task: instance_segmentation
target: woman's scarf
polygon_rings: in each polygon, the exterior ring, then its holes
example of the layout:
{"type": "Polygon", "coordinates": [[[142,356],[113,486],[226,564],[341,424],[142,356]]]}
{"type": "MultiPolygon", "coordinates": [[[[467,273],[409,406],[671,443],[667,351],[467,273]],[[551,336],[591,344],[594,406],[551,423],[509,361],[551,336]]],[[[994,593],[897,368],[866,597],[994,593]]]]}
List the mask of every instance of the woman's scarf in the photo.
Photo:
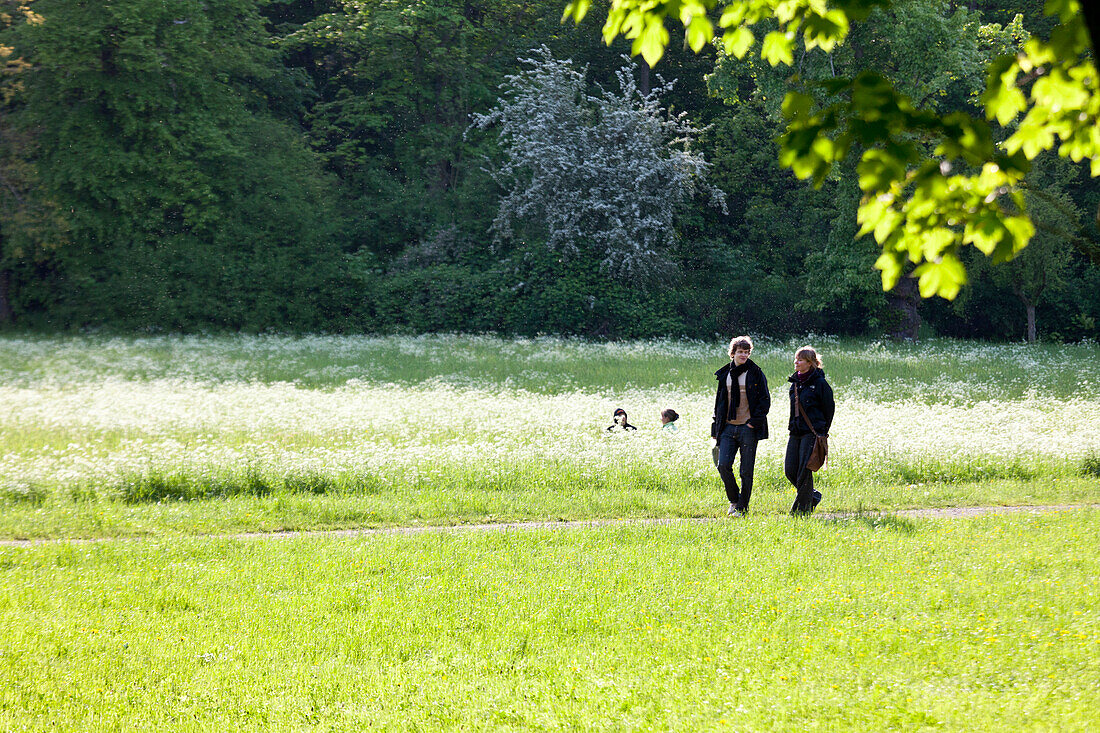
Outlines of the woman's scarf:
{"type": "Polygon", "coordinates": [[[793,373],[791,381],[795,381],[799,385],[804,385],[815,373],[817,369],[812,369],[803,374],[797,371],[793,373]]]}

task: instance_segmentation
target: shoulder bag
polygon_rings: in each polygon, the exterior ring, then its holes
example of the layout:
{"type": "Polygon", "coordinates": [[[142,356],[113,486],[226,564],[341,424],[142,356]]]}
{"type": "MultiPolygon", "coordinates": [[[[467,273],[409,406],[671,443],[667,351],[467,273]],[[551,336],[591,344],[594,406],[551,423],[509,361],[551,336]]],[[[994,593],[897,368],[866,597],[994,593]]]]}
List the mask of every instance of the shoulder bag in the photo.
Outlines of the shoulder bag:
{"type": "Polygon", "coordinates": [[[817,471],[825,465],[828,453],[828,440],[827,436],[819,434],[815,430],[812,422],[806,413],[800,401],[798,388],[796,385],[796,403],[803,418],[815,436],[815,441],[813,449],[807,462],[807,468],[812,471],[817,471]]]}

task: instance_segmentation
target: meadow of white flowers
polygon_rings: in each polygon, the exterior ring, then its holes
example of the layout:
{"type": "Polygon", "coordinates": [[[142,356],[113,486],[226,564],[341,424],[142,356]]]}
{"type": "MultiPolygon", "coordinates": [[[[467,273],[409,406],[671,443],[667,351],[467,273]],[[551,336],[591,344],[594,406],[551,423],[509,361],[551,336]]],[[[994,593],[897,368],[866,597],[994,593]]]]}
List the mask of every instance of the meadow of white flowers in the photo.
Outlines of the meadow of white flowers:
{"type": "MultiPolygon", "coordinates": [[[[505,340],[489,337],[254,337],[58,338],[0,339],[0,482],[10,493],[29,486],[109,485],[124,477],[153,471],[201,476],[253,468],[267,473],[366,474],[402,479],[451,467],[494,473],[521,471],[533,466],[564,465],[587,475],[639,464],[702,477],[712,472],[709,429],[714,383],[710,372],[722,364],[723,344],[668,341],[603,344],[564,339],[505,340]],[[637,434],[607,433],[615,407],[626,408],[637,434]],[[683,415],[676,433],[661,430],[657,413],[668,406],[683,415]]],[[[831,439],[834,463],[871,478],[886,465],[938,459],[947,465],[1004,460],[1075,461],[1100,452],[1099,398],[1088,389],[1100,350],[1089,344],[1028,351],[1027,347],[936,342],[930,345],[857,344],[811,336],[821,348],[838,397],[831,439]]],[[[773,393],[772,439],[760,445],[759,463],[779,463],[786,439],[788,357],[795,342],[762,343],[754,356],[767,370],[773,393]]]]}

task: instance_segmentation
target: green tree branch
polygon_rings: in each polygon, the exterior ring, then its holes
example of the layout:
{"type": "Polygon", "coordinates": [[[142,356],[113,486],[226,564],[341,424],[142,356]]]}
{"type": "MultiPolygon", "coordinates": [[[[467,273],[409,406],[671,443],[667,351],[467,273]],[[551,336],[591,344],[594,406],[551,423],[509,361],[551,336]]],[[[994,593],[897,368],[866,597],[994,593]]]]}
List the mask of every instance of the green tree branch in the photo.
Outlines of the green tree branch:
{"type": "MultiPolygon", "coordinates": [[[[834,165],[859,149],[860,235],[872,234],[883,251],[875,264],[888,291],[911,265],[923,297],[954,298],[967,278],[960,252],[971,244],[997,262],[1007,262],[1026,246],[1035,231],[1018,188],[1036,155],[1051,149],[1076,162],[1090,161],[1090,174],[1100,177],[1100,82],[1090,52],[1090,38],[1096,38],[1097,10],[1088,2],[1084,17],[1078,0],[1048,0],[1044,11],[1058,20],[1049,40],[1030,38],[1019,52],[998,57],[987,69],[987,89],[982,98],[985,120],[961,111],[941,114],[918,107],[885,75],[872,71],[820,83],[838,101],[820,108],[809,94],[791,91],[782,105],[789,122],[781,141],[780,161],[800,177],[820,185],[834,165]],[[992,120],[1012,131],[1003,144],[994,139],[992,120]]],[[[670,40],[665,25],[680,21],[688,44],[696,50],[719,36],[725,53],[743,59],[758,42],[752,29],[769,28],[760,43],[759,56],[773,65],[792,65],[796,44],[830,51],[845,42],[853,22],[863,21],[874,8],[891,7],[891,0],[736,0],[720,5],[716,0],[613,0],[602,32],[607,42],[622,34],[634,42],[631,50],[655,65],[670,40]]],[[[573,0],[564,13],[578,21],[589,11],[591,0],[573,0]]]]}

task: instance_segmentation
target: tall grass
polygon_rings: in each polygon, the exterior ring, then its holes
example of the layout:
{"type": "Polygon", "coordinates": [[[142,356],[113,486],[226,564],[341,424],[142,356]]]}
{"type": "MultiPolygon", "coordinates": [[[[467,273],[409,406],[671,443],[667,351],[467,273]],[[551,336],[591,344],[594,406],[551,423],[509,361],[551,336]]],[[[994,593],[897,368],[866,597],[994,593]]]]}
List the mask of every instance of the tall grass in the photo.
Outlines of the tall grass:
{"type": "MultiPolygon", "coordinates": [[[[94,381],[110,377],[141,382],[162,379],[225,382],[293,383],[306,388],[338,387],[353,380],[373,384],[418,385],[430,380],[461,387],[478,386],[505,387],[543,393],[669,388],[692,391],[710,383],[707,376],[724,362],[726,343],[679,340],[604,343],[554,337],[519,339],[458,335],[401,337],[243,336],[81,337],[0,337],[0,378],[6,384],[68,384],[94,381]]],[[[825,357],[827,374],[834,386],[859,390],[861,394],[892,399],[918,396],[925,401],[1088,397],[1092,366],[1100,352],[1096,344],[991,344],[942,339],[913,342],[886,342],[811,335],[781,342],[758,337],[754,357],[776,385],[792,371],[792,352],[804,343],[814,344],[825,357]]]]}
{"type": "MultiPolygon", "coordinates": [[[[0,338],[0,505],[0,533],[34,537],[36,532],[93,532],[72,522],[88,515],[73,504],[91,502],[114,521],[94,525],[97,532],[129,534],[125,512],[160,502],[179,502],[208,528],[240,528],[241,513],[210,508],[231,499],[313,498],[316,527],[358,521],[392,522],[629,515],[707,516],[721,510],[722,496],[710,457],[709,423],[714,385],[712,371],[724,362],[724,343],[664,341],[609,344],[563,339],[506,340],[487,336],[361,338],[240,337],[0,338]],[[631,436],[604,431],[615,407],[625,407],[640,430],[631,436]],[[683,416],[674,436],[659,430],[657,412],[672,406],[683,416]]],[[[820,346],[838,401],[830,467],[817,476],[831,509],[966,503],[1089,500],[1100,446],[1099,403],[1088,389],[1097,346],[1000,346],[942,341],[911,345],[811,337],[783,343],[763,342],[755,353],[772,383],[771,439],[759,446],[756,507],[780,512],[791,498],[781,467],[787,414],[786,385],[791,350],[806,340],[820,346]]]]}

